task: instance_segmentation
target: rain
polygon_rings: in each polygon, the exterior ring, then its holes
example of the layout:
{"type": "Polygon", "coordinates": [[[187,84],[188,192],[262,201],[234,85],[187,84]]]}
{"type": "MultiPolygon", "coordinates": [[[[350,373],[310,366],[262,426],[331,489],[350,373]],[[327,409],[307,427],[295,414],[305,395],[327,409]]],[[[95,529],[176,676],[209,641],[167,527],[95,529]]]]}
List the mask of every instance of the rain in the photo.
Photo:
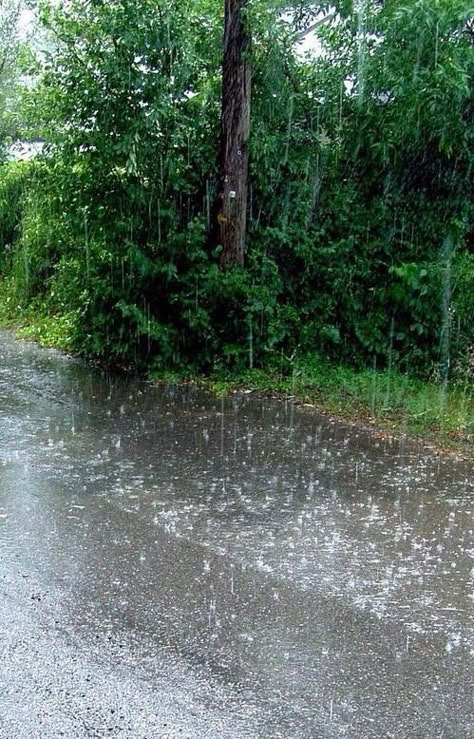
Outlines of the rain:
{"type": "Polygon", "coordinates": [[[474,27],[468,0],[362,0],[325,2],[268,0],[116,0],[108,3],[85,0],[0,0],[0,739],[122,739],[457,739],[474,737],[474,259],[472,181],[474,138],[472,94],[474,27]]]}
{"type": "Polygon", "coordinates": [[[1,334],[0,383],[2,433],[0,444],[0,519],[3,659],[1,669],[3,737],[23,736],[43,725],[40,736],[87,736],[87,716],[95,730],[134,736],[298,737],[451,735],[468,736],[472,730],[472,659],[474,655],[474,558],[472,465],[428,451],[421,443],[377,434],[287,403],[239,392],[223,402],[193,387],[161,386],[108,374],[53,351],[18,342],[5,332],[1,334]],[[38,708],[21,708],[33,689],[38,708]]]}

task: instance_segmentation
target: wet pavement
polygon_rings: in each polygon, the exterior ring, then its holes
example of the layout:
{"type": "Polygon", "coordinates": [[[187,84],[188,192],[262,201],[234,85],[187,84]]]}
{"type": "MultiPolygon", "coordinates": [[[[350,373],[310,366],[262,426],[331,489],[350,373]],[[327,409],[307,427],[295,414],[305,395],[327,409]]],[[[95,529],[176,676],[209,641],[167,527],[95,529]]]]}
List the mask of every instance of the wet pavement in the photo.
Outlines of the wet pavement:
{"type": "Polygon", "coordinates": [[[241,394],[221,402],[193,388],[159,387],[106,374],[60,354],[15,341],[10,334],[0,331],[0,738],[112,737],[273,738],[322,739],[326,737],[474,737],[474,477],[472,464],[430,454],[411,442],[380,438],[284,403],[241,394]]]}

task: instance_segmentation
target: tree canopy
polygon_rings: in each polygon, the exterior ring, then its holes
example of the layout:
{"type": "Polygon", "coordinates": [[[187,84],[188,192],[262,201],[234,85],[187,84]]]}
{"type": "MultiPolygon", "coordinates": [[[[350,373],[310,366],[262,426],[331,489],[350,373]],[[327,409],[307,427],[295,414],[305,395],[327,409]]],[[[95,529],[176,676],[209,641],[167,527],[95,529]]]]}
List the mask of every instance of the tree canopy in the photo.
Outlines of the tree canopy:
{"type": "Polygon", "coordinates": [[[320,352],[340,360],[381,365],[390,360],[412,371],[429,373],[445,359],[448,333],[451,371],[466,359],[474,342],[471,317],[474,306],[471,178],[473,142],[473,41],[470,3],[465,0],[359,0],[355,5],[253,0],[240,5],[249,42],[242,50],[241,62],[251,66],[245,217],[245,256],[234,269],[220,270],[220,238],[210,238],[216,194],[219,190],[219,133],[226,90],[222,88],[224,4],[215,0],[115,0],[66,0],[40,3],[39,19],[49,38],[38,59],[38,81],[23,94],[24,136],[41,137],[47,144],[43,155],[20,174],[4,171],[1,188],[21,193],[17,227],[9,231],[14,247],[4,269],[14,276],[15,304],[40,303],[48,315],[59,316],[72,348],[120,362],[203,367],[280,361],[296,352],[320,352]],[[297,43],[311,27],[315,49],[303,55],[297,43]]]}
{"type": "Polygon", "coordinates": [[[14,90],[18,77],[18,68],[20,44],[18,30],[18,24],[20,12],[20,3],[16,0],[0,0],[0,156],[5,156],[5,148],[14,131],[13,116],[14,112],[13,108],[14,90]]]}

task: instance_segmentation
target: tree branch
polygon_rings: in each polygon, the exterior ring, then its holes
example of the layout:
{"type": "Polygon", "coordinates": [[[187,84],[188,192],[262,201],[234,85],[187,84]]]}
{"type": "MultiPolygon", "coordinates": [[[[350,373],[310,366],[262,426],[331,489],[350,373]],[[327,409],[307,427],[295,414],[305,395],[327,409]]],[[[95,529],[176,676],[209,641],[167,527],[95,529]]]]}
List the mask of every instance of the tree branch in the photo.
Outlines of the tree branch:
{"type": "Polygon", "coordinates": [[[298,33],[296,36],[295,42],[297,43],[301,42],[305,38],[311,33],[321,26],[331,22],[336,16],[336,13],[332,13],[326,16],[325,16],[317,21],[306,29],[298,33]]]}

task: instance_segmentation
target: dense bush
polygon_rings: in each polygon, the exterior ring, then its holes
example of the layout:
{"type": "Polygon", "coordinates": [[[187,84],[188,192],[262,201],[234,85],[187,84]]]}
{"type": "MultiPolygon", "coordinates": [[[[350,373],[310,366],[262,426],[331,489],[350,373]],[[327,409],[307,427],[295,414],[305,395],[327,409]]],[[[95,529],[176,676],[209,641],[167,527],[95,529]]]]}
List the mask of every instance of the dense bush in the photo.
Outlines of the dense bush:
{"type": "Polygon", "coordinates": [[[37,87],[24,96],[31,127],[49,142],[42,159],[27,167],[6,164],[0,168],[0,234],[4,246],[0,263],[4,274],[14,275],[17,304],[61,318],[70,348],[124,364],[209,368],[213,366],[283,364],[296,353],[317,352],[355,363],[384,366],[389,360],[413,371],[428,374],[437,363],[448,330],[453,364],[459,367],[474,341],[471,318],[473,310],[472,207],[469,191],[473,144],[472,41],[466,30],[468,4],[462,0],[431,0],[368,5],[363,30],[353,14],[320,32],[325,54],[313,61],[294,54],[284,27],[255,33],[248,255],[245,269],[221,271],[207,235],[214,188],[219,110],[220,19],[208,2],[175,2],[164,10],[151,0],[141,7],[127,0],[112,4],[77,2],[45,9],[43,21],[58,41],[37,87]]]}

